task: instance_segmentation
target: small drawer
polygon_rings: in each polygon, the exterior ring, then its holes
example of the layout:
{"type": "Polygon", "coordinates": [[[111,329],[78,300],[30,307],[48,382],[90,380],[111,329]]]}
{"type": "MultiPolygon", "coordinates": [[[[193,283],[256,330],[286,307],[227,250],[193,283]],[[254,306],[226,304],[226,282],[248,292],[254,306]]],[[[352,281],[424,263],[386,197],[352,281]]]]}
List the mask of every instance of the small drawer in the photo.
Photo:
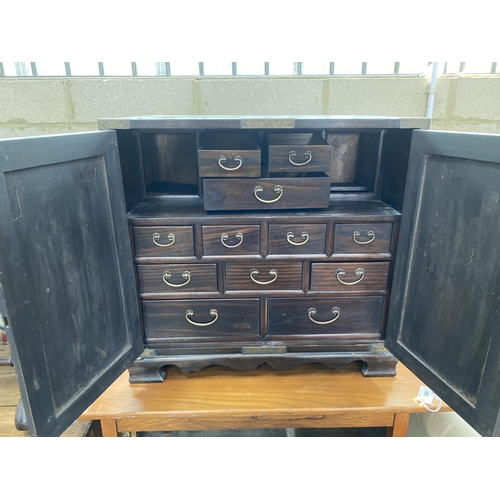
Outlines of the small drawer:
{"type": "Polygon", "coordinates": [[[202,226],[203,238],[203,254],[206,256],[221,255],[225,256],[230,255],[259,255],[260,243],[260,225],[244,225],[242,226],[202,226]]]}
{"type": "Polygon", "coordinates": [[[269,172],[327,172],[330,168],[330,156],[331,148],[323,138],[317,133],[307,133],[303,134],[268,134],[268,168],[269,172]]]}
{"type": "Polygon", "coordinates": [[[259,339],[259,299],[212,299],[202,300],[142,300],[145,336],[148,343],[153,344],[174,339],[187,338],[191,340],[196,339],[200,341],[221,337],[227,339],[233,337],[251,337],[255,339],[259,339]]]}
{"type": "Polygon", "coordinates": [[[136,257],[183,257],[194,256],[193,230],[192,226],[139,226],[133,227],[133,235],[136,257]]]}
{"type": "Polygon", "coordinates": [[[335,228],[334,243],[334,253],[386,253],[390,251],[390,247],[392,230],[392,224],[388,223],[368,223],[366,224],[336,224],[335,228]]]}
{"type": "Polygon", "coordinates": [[[223,210],[264,210],[287,209],[328,208],[329,202],[331,179],[325,174],[316,174],[312,173],[302,177],[284,177],[249,179],[204,179],[203,183],[204,191],[204,207],[206,211],[223,210]]]}
{"type": "Polygon", "coordinates": [[[207,133],[202,135],[200,139],[200,147],[198,151],[198,157],[199,173],[200,177],[260,177],[261,167],[261,152],[255,134],[243,134],[236,132],[225,132],[223,133],[207,133]]]}
{"type": "Polygon", "coordinates": [[[313,224],[275,225],[271,224],[269,227],[269,254],[325,254],[325,246],[326,224],[313,224]]]}
{"type": "Polygon", "coordinates": [[[182,264],[154,265],[137,265],[140,293],[162,293],[207,292],[213,292],[217,291],[217,265],[215,264],[194,264],[188,265],[182,264]]]}
{"type": "Polygon", "coordinates": [[[268,298],[268,336],[276,336],[301,335],[301,336],[340,334],[371,334],[380,332],[383,303],[384,297],[373,297],[310,298],[288,299],[268,298]]]}
{"type": "Polygon", "coordinates": [[[385,291],[387,287],[389,264],[388,262],[350,262],[348,263],[313,263],[311,267],[311,291],[340,291],[344,293],[358,291],[385,291]]]}
{"type": "Polygon", "coordinates": [[[296,262],[284,263],[271,261],[246,264],[226,263],[226,286],[228,291],[245,291],[249,290],[256,291],[279,290],[301,290],[302,278],[302,262],[296,262]]]}

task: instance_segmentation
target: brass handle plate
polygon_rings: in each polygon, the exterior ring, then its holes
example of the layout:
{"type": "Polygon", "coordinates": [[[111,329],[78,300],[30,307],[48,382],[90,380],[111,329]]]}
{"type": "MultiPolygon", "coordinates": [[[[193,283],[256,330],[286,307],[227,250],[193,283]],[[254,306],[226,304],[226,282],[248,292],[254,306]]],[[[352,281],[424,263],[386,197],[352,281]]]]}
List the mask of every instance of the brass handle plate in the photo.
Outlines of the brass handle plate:
{"type": "Polygon", "coordinates": [[[227,167],[223,165],[223,161],[224,163],[226,161],[226,157],[222,154],[219,158],[218,163],[220,167],[221,168],[227,171],[233,171],[237,170],[241,167],[243,162],[241,156],[238,155],[234,157],[234,161],[239,163],[234,167],[227,167]]]}
{"type": "Polygon", "coordinates": [[[255,186],[254,190],[254,194],[255,196],[260,202],[268,204],[277,202],[282,196],[283,194],[283,187],[280,185],[275,185],[274,190],[275,192],[279,193],[278,197],[272,200],[265,200],[259,197],[259,193],[263,192],[265,190],[260,186],[255,186]]]}
{"type": "Polygon", "coordinates": [[[254,276],[256,276],[260,273],[257,269],[253,268],[250,272],[250,277],[256,284],[263,285],[267,285],[272,283],[277,280],[278,274],[278,273],[276,269],[271,269],[268,274],[274,277],[270,280],[265,282],[256,280],[254,276]]]}
{"type": "Polygon", "coordinates": [[[375,240],[375,235],[374,231],[369,231],[368,230],[367,235],[369,239],[366,241],[361,241],[357,239],[360,235],[360,231],[354,231],[352,236],[354,241],[358,244],[363,245],[369,244],[375,240]]]}
{"type": "Polygon", "coordinates": [[[289,161],[292,165],[297,166],[303,166],[309,163],[312,159],[312,153],[310,150],[306,150],[304,154],[304,156],[308,159],[304,162],[300,163],[298,163],[291,159],[296,157],[296,153],[295,151],[291,151],[289,155],[289,161]]]}
{"type": "Polygon", "coordinates": [[[177,288],[182,287],[186,285],[190,282],[191,278],[191,273],[188,271],[182,271],[181,277],[182,276],[186,281],[183,283],[178,284],[170,283],[167,278],[171,278],[171,274],[168,270],[163,273],[163,280],[168,286],[177,288]]]}
{"type": "Polygon", "coordinates": [[[199,327],[204,327],[209,326],[215,323],[218,319],[218,311],[215,309],[210,309],[209,313],[214,319],[207,323],[202,323],[196,322],[190,319],[194,314],[193,310],[188,309],[185,314],[185,317],[188,322],[193,325],[199,327]]]}
{"type": "Polygon", "coordinates": [[[154,233],[152,238],[155,245],[156,245],[160,247],[168,247],[174,244],[175,242],[175,234],[171,233],[167,234],[167,239],[171,241],[170,242],[165,244],[159,243],[159,240],[161,236],[159,233],[154,233]]]}
{"type": "Polygon", "coordinates": [[[346,273],[345,273],[344,269],[338,269],[335,274],[337,279],[341,284],[349,286],[354,285],[362,281],[364,277],[365,273],[364,269],[362,268],[357,268],[354,274],[357,278],[358,276],[358,279],[352,282],[348,282],[344,281],[341,277],[345,276],[346,273]]]}
{"type": "Polygon", "coordinates": [[[291,239],[295,237],[294,236],[293,232],[288,232],[286,235],[286,239],[289,244],[296,246],[300,246],[305,244],[309,241],[309,237],[308,232],[304,231],[300,234],[303,239],[303,241],[299,242],[295,242],[291,239]]]}
{"type": "Polygon", "coordinates": [[[316,324],[323,325],[331,324],[332,323],[337,320],[340,316],[340,308],[336,307],[331,308],[331,313],[335,315],[333,319],[326,321],[318,321],[312,318],[317,312],[318,311],[314,308],[309,308],[308,311],[308,316],[311,321],[316,324]]]}
{"type": "Polygon", "coordinates": [[[235,236],[239,241],[237,244],[233,245],[229,245],[225,242],[229,237],[227,233],[223,233],[221,236],[221,242],[226,248],[230,248],[230,249],[239,247],[242,244],[244,236],[241,232],[237,232],[235,236]]]}

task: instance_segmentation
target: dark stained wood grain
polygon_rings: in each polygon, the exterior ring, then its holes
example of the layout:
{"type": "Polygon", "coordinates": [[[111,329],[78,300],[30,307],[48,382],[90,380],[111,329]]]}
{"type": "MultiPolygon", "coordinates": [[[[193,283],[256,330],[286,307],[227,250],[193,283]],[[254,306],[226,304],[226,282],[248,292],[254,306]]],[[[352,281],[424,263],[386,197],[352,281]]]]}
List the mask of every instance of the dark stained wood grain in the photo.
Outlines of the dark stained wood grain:
{"type": "Polygon", "coordinates": [[[226,226],[202,226],[203,236],[203,254],[207,256],[214,255],[226,256],[237,255],[259,255],[260,239],[260,225],[228,225],[226,226]],[[228,237],[222,241],[221,238],[225,233],[228,237]],[[242,235],[242,238],[235,237],[238,233],[242,235]],[[233,246],[235,248],[228,248],[224,243],[229,246],[233,246]]]}
{"type": "Polygon", "coordinates": [[[325,246],[326,224],[305,224],[270,224],[269,229],[269,253],[274,255],[279,254],[325,254],[325,246]],[[290,236],[288,241],[287,237],[288,233],[292,233],[294,237],[290,236]],[[301,236],[305,232],[307,236],[301,236]],[[298,246],[291,243],[298,243],[298,246]]]}
{"type": "Polygon", "coordinates": [[[154,265],[137,265],[140,293],[157,293],[166,294],[196,292],[213,292],[217,291],[217,264],[176,264],[154,265]],[[173,287],[166,284],[163,278],[165,272],[169,272],[172,276],[165,279],[170,283],[178,285],[186,283],[186,285],[178,287],[173,287]],[[185,270],[191,274],[190,278],[182,277],[185,270]]]}
{"type": "Polygon", "coordinates": [[[349,297],[313,298],[304,297],[291,299],[270,298],[268,302],[268,338],[294,336],[308,336],[312,335],[323,336],[347,334],[379,333],[381,317],[383,297],[349,297]],[[309,319],[308,312],[310,308],[315,308],[317,312],[312,316],[315,320],[323,322],[329,321],[337,315],[331,312],[333,307],[339,307],[340,313],[337,320],[331,323],[323,325],[316,324],[309,319]]]}
{"type": "Polygon", "coordinates": [[[386,338],[387,347],[482,435],[500,435],[500,299],[500,253],[497,248],[500,237],[500,136],[438,132],[415,132],[410,159],[390,310],[386,338]]]}
{"type": "Polygon", "coordinates": [[[334,253],[382,253],[389,252],[391,241],[392,224],[369,223],[369,224],[335,224],[334,247],[334,253]],[[355,238],[362,243],[368,241],[373,238],[367,233],[372,230],[375,235],[374,240],[366,244],[360,244],[354,241],[354,234],[356,231],[361,234],[355,238]]]}
{"type": "Polygon", "coordinates": [[[142,307],[144,316],[146,341],[148,345],[160,346],[172,339],[189,339],[194,342],[206,342],[216,337],[220,337],[229,339],[235,337],[246,337],[253,339],[259,339],[259,299],[221,299],[150,301],[142,301],[142,307]],[[207,326],[197,326],[190,323],[185,317],[188,310],[193,311],[193,315],[187,317],[193,322],[203,324],[213,323],[207,326]],[[211,310],[217,310],[217,320],[214,314],[210,314],[211,310]]]}
{"type": "Polygon", "coordinates": [[[193,226],[149,226],[147,227],[133,227],[135,251],[137,257],[171,257],[194,256],[193,226]],[[169,234],[173,234],[176,240],[169,246],[160,246],[154,243],[156,242],[163,245],[171,243],[172,239],[167,238],[169,234]],[[158,233],[160,237],[155,239],[152,237],[158,233]]]}
{"type": "Polygon", "coordinates": [[[342,262],[338,263],[312,263],[311,278],[311,291],[335,291],[345,293],[373,291],[386,291],[388,279],[389,262],[342,262]],[[358,283],[351,285],[344,285],[338,278],[347,283],[358,281],[361,276],[356,274],[357,269],[363,269],[362,280],[358,283]],[[337,276],[339,270],[345,271],[344,275],[340,274],[337,276]]]}
{"type": "Polygon", "coordinates": [[[8,320],[7,335],[19,381],[30,431],[33,435],[52,436],[61,434],[77,417],[143,350],[137,297],[115,132],[90,133],[0,141],[0,234],[0,314],[8,320]]]}
{"type": "Polygon", "coordinates": [[[330,147],[322,137],[318,134],[298,133],[292,134],[269,134],[268,139],[268,168],[269,172],[327,172],[330,168],[330,147]],[[292,161],[294,162],[303,165],[294,165],[292,161]]]}
{"type": "Polygon", "coordinates": [[[247,264],[232,263],[227,263],[226,268],[226,282],[228,291],[235,291],[239,290],[246,291],[259,291],[264,293],[267,290],[301,290],[302,276],[302,262],[275,262],[266,260],[265,262],[251,262],[247,264]],[[273,269],[277,271],[277,277],[272,283],[266,284],[257,284],[251,278],[251,270],[256,269],[259,273],[253,275],[255,280],[262,282],[268,282],[275,277],[269,272],[273,269]]]}
{"type": "Polygon", "coordinates": [[[284,177],[247,179],[204,179],[204,210],[266,210],[289,209],[324,208],[329,206],[330,178],[324,175],[306,177],[288,178],[284,177]],[[267,201],[278,200],[271,203],[262,202],[255,195],[254,189],[258,186],[262,187],[263,191],[258,193],[259,198],[267,201]],[[277,185],[282,187],[282,196],[278,190],[277,185]]]}

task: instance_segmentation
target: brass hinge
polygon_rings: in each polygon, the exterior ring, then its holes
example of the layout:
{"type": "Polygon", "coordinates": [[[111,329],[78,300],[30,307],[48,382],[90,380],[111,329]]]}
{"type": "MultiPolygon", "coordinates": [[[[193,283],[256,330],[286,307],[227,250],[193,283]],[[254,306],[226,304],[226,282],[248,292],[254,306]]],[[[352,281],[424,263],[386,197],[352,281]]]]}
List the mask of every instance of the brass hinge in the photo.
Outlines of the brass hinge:
{"type": "Polygon", "coordinates": [[[242,347],[242,354],[282,354],[287,352],[287,346],[253,346],[251,347],[242,347]]]}

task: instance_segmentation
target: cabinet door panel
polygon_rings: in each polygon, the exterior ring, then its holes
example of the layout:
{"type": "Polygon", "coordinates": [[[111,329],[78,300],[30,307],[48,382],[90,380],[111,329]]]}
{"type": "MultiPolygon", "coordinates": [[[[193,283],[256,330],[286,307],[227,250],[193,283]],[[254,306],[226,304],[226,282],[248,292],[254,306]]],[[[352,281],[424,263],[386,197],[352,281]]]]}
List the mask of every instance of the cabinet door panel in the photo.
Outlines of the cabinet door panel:
{"type": "Polygon", "coordinates": [[[0,314],[7,319],[7,334],[32,435],[52,436],[60,434],[123,372],[142,351],[139,315],[115,132],[96,132],[92,133],[0,141],[0,296],[0,314]]]}
{"type": "Polygon", "coordinates": [[[500,385],[500,253],[498,249],[500,238],[500,136],[420,131],[414,133],[408,175],[387,331],[386,347],[482,435],[499,435],[500,385]]]}

